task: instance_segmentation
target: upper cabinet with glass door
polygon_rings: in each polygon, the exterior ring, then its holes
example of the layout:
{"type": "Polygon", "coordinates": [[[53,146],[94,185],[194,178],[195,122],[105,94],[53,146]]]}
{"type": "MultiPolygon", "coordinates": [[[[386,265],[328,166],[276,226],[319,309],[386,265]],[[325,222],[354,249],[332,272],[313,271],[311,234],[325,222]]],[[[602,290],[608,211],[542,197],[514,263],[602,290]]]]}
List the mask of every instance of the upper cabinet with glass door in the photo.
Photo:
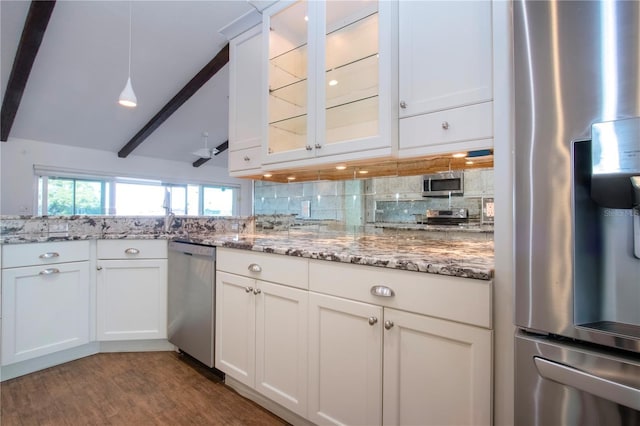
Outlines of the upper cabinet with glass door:
{"type": "Polygon", "coordinates": [[[265,11],[263,24],[264,48],[267,55],[264,92],[268,93],[266,109],[263,161],[267,169],[297,166],[302,167],[344,161],[391,156],[396,145],[397,121],[397,59],[393,47],[397,32],[397,2],[329,0],[316,1],[280,2],[265,11]]]}

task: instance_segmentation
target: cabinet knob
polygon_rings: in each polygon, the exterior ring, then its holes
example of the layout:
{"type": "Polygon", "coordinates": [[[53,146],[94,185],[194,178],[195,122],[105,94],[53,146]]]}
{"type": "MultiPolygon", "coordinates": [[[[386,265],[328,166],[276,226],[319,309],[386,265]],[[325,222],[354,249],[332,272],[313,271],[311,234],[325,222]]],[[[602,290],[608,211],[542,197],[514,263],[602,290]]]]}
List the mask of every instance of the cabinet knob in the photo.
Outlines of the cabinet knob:
{"type": "Polygon", "coordinates": [[[316,143],[315,146],[316,149],[321,149],[322,147],[322,145],[318,143],[316,143]]]}
{"type": "Polygon", "coordinates": [[[251,272],[261,272],[262,270],[261,266],[258,264],[253,263],[248,266],[248,270],[251,272]]]}
{"type": "Polygon", "coordinates": [[[311,151],[313,149],[311,145],[306,145],[305,148],[307,151],[311,151]]]}
{"type": "Polygon", "coordinates": [[[59,257],[59,253],[55,252],[46,252],[48,253],[44,253],[39,256],[40,259],[50,259],[59,257]]]}
{"type": "Polygon", "coordinates": [[[391,297],[395,296],[395,292],[390,288],[386,286],[381,285],[371,286],[370,292],[372,295],[382,297],[391,297]]]}
{"type": "Polygon", "coordinates": [[[376,317],[372,316],[368,318],[368,324],[372,326],[378,322],[378,319],[376,317]]]}
{"type": "Polygon", "coordinates": [[[261,289],[257,288],[256,288],[253,290],[253,294],[256,295],[257,295],[261,293],[261,289]]]}
{"type": "Polygon", "coordinates": [[[97,266],[97,268],[96,269],[100,271],[101,270],[104,268],[101,266],[97,266]]]}
{"type": "Polygon", "coordinates": [[[384,323],[384,325],[385,329],[389,330],[390,329],[394,326],[394,323],[392,321],[388,320],[387,319],[384,323]]]}
{"type": "Polygon", "coordinates": [[[404,109],[407,107],[407,103],[404,101],[400,101],[400,106],[403,110],[404,109]]]}
{"type": "Polygon", "coordinates": [[[449,123],[447,121],[443,121],[445,122],[442,122],[441,127],[442,125],[442,129],[447,130],[449,129],[449,123]]]}
{"type": "Polygon", "coordinates": [[[39,275],[50,275],[60,273],[60,270],[56,268],[49,268],[39,272],[39,275]]]}
{"type": "Polygon", "coordinates": [[[245,287],[245,292],[247,293],[251,293],[253,290],[253,288],[251,287],[245,287]]]}
{"type": "Polygon", "coordinates": [[[246,162],[250,161],[250,157],[246,156],[243,156],[245,157],[243,158],[245,162],[246,162]]]}
{"type": "Polygon", "coordinates": [[[140,252],[140,250],[135,248],[128,248],[123,251],[127,254],[139,254],[140,252]]]}

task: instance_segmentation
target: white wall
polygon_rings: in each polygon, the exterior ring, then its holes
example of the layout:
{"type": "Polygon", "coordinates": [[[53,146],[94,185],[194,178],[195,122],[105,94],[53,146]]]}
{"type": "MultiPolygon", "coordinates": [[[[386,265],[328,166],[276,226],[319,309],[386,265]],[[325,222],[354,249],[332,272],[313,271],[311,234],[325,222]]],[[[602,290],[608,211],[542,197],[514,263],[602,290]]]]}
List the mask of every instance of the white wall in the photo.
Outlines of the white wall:
{"type": "Polygon", "coordinates": [[[178,181],[182,182],[241,185],[240,217],[252,215],[252,180],[229,177],[226,167],[218,167],[207,165],[195,168],[189,163],[171,161],[132,155],[125,158],[119,158],[116,153],[106,151],[68,146],[22,139],[9,138],[8,142],[0,143],[0,215],[36,215],[35,192],[37,181],[34,175],[34,165],[96,173],[132,177],[161,179],[174,182],[178,181]]]}

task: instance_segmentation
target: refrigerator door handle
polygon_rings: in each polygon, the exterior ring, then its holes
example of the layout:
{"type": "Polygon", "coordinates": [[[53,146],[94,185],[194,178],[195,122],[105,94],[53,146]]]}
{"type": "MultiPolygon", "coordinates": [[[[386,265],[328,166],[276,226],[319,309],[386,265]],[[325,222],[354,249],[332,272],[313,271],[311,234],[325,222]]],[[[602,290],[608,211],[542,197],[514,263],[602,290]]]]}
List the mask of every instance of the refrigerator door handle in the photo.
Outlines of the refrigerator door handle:
{"type": "Polygon", "coordinates": [[[629,386],[566,366],[540,357],[534,356],[534,362],[540,375],[545,378],[580,390],[634,409],[640,411],[640,390],[629,386]]]}

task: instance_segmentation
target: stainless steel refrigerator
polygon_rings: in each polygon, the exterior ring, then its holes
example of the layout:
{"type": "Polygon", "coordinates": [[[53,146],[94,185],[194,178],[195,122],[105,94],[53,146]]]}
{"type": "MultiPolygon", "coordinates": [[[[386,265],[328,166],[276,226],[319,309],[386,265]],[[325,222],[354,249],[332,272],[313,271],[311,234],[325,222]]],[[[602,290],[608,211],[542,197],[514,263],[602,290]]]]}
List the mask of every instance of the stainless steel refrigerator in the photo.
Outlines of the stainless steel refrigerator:
{"type": "Polygon", "coordinates": [[[520,425],[640,425],[640,21],[640,1],[513,1],[515,91],[515,237],[515,319],[518,330],[515,340],[515,424],[520,425]]]}

